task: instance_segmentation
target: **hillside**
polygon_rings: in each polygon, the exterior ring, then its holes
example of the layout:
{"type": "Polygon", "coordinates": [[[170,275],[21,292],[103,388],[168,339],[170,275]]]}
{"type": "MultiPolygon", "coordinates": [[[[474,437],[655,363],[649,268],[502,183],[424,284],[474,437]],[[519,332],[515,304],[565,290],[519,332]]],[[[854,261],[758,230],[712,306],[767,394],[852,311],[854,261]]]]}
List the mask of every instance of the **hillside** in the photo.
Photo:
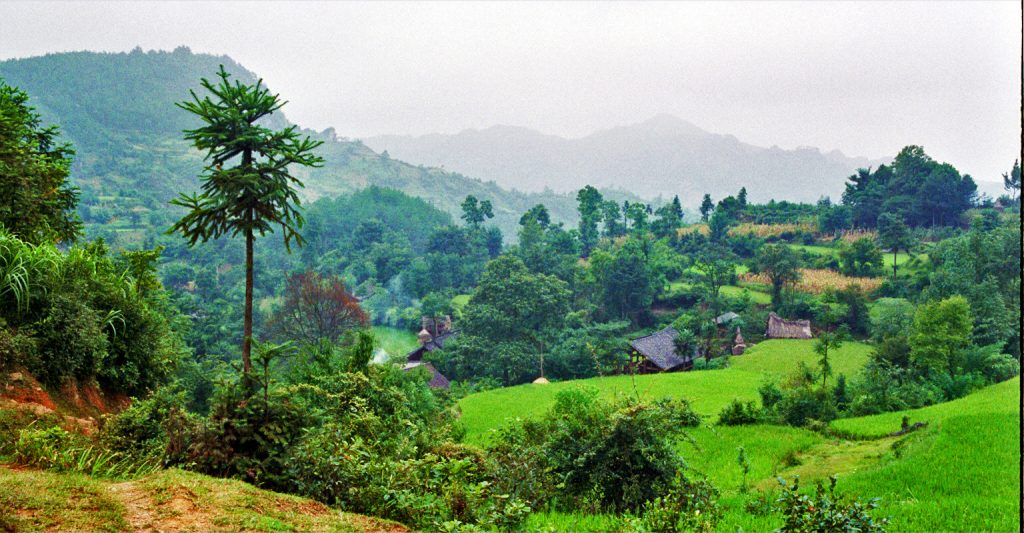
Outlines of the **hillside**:
{"type": "MultiPolygon", "coordinates": [[[[811,341],[773,341],[762,342],[733,360],[729,369],[631,377],[617,376],[556,383],[547,386],[527,385],[478,393],[460,400],[468,441],[484,444],[490,440],[489,433],[511,419],[539,417],[551,406],[557,391],[580,385],[598,387],[602,395],[635,394],[652,399],[666,396],[687,398],[706,423],[690,431],[693,443],[680,442],[679,448],[691,467],[721,489],[725,516],[721,530],[769,531],[782,526],[777,517],[752,515],[744,509],[750,497],[739,490],[742,477],[736,463],[736,449],[742,445],[750,462],[749,481],[760,492],[778,491],[777,477],[800,477],[802,486],[836,473],[841,493],[882,498],[878,516],[892,517],[892,531],[976,530],[1009,531],[1019,529],[1020,491],[1020,450],[1017,436],[1020,430],[1020,377],[994,385],[957,400],[920,409],[872,416],[837,420],[830,425],[851,439],[829,437],[805,429],[774,425],[724,426],[715,424],[717,412],[733,398],[755,400],[758,386],[770,378],[775,380],[814,358],[811,341]],[[926,428],[898,437],[887,435],[899,429],[903,415],[913,422],[927,422],[926,428]]],[[[608,525],[600,517],[543,512],[530,519],[533,531],[558,523],[558,528],[579,531],[600,531],[608,525]]],[[[837,355],[835,372],[851,375],[867,361],[869,346],[848,342],[837,355]]]]}
{"type": "Polygon", "coordinates": [[[174,469],[161,471],[136,480],[126,481],[101,480],[77,473],[57,473],[0,465],[0,527],[6,531],[64,530],[89,531],[255,531],[305,530],[350,532],[367,531],[408,532],[404,526],[384,520],[338,511],[312,500],[261,490],[240,481],[219,479],[174,469]]]}
{"type": "Polygon", "coordinates": [[[674,116],[659,115],[641,123],[604,130],[580,138],[568,139],[519,127],[495,126],[481,130],[467,130],[452,135],[434,134],[415,137],[395,135],[373,137],[364,140],[371,148],[414,163],[449,168],[505,186],[530,191],[541,191],[547,188],[560,192],[576,190],[587,183],[604,188],[628,183],[632,192],[644,197],[670,197],[678,193],[685,206],[696,207],[705,192],[718,199],[746,187],[751,201],[760,202],[769,200],[814,201],[825,194],[837,199],[842,190],[845,179],[859,167],[876,166],[883,161],[848,157],[837,151],[823,153],[814,147],[789,150],[751,146],[730,135],[713,134],[674,116]]]}
{"type": "MultiPolygon", "coordinates": [[[[176,215],[166,203],[180,192],[192,192],[198,188],[196,176],[201,167],[201,155],[182,140],[181,130],[195,126],[194,118],[174,104],[188,98],[190,90],[198,90],[200,77],[212,78],[221,64],[239,80],[251,84],[258,76],[228,57],[194,53],[181,46],[172,52],[135,50],[129,53],[70,52],[0,62],[0,80],[27,91],[46,123],[59,124],[64,139],[72,143],[77,152],[71,177],[82,193],[79,211],[90,233],[116,243],[136,242],[165,229],[176,215]]],[[[458,219],[461,201],[470,194],[493,202],[496,224],[513,240],[520,214],[539,202],[546,204],[554,220],[576,224],[576,202],[573,194],[525,193],[436,168],[415,166],[374,151],[359,141],[347,139],[330,128],[321,132],[303,130],[305,134],[325,142],[319,153],[327,160],[324,168],[298,171],[306,186],[303,195],[305,200],[357,190],[372,185],[393,188],[425,199],[458,219]]],[[[290,123],[284,115],[276,114],[267,121],[270,126],[281,127],[290,123]]],[[[622,192],[609,194],[614,198],[636,200],[634,196],[622,192]]]]}

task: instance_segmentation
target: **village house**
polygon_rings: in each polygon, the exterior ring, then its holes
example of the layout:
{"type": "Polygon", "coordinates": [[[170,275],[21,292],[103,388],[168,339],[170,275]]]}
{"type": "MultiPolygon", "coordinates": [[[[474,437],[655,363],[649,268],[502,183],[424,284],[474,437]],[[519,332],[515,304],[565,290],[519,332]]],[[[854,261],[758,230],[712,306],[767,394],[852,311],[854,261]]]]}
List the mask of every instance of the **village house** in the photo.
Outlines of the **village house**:
{"type": "Polygon", "coordinates": [[[641,374],[690,370],[693,366],[695,354],[678,354],[676,349],[675,340],[679,334],[675,329],[670,326],[664,329],[647,336],[641,337],[630,341],[630,360],[626,368],[627,372],[641,374]]]}
{"type": "Polygon", "coordinates": [[[450,381],[431,364],[422,360],[425,353],[442,349],[447,342],[459,333],[452,329],[452,322],[450,316],[442,317],[422,317],[422,329],[417,335],[420,346],[407,354],[406,363],[402,368],[406,372],[422,366],[430,372],[432,377],[429,383],[430,387],[447,389],[450,385],[450,381]]]}

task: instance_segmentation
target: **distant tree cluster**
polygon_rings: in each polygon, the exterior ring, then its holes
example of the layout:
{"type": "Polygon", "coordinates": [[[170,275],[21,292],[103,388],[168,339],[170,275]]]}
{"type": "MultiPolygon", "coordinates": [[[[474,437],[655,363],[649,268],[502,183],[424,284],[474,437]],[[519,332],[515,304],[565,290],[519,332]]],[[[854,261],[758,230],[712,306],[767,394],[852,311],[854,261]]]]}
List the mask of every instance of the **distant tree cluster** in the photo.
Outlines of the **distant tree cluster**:
{"type": "Polygon", "coordinates": [[[968,175],[961,175],[952,165],[937,162],[928,156],[920,146],[909,146],[901,150],[891,165],[881,165],[873,171],[862,169],[850,178],[843,196],[843,204],[851,209],[852,225],[862,228],[874,228],[878,225],[880,216],[885,213],[897,216],[911,226],[932,226],[955,225],[960,223],[960,215],[974,205],[977,189],[973,179],[968,175]]]}

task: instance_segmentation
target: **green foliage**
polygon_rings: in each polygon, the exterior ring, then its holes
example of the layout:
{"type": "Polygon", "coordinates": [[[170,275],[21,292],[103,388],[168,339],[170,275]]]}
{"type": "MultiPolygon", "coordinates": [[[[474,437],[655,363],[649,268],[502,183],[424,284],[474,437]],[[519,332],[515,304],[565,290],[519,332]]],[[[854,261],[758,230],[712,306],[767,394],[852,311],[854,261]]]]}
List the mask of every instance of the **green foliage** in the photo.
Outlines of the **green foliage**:
{"type": "Polygon", "coordinates": [[[751,401],[747,402],[743,402],[735,398],[732,402],[722,409],[718,416],[718,424],[729,426],[755,424],[761,422],[761,413],[755,402],[751,401]]]}
{"type": "Polygon", "coordinates": [[[146,398],[134,400],[128,408],[116,414],[104,418],[99,439],[107,449],[137,457],[160,457],[168,446],[168,436],[166,430],[166,424],[174,412],[184,409],[184,391],[174,391],[168,387],[163,387],[146,398]]]}
{"type": "Polygon", "coordinates": [[[491,202],[488,200],[478,201],[475,196],[469,195],[465,199],[461,205],[463,213],[462,218],[470,227],[477,228],[486,220],[494,216],[491,202]]]}
{"type": "Polygon", "coordinates": [[[971,324],[970,306],[964,297],[955,296],[941,301],[922,304],[915,313],[913,332],[910,338],[911,348],[910,357],[912,364],[919,368],[948,373],[952,377],[964,367],[965,351],[970,344],[971,324]]]}
{"type": "Polygon", "coordinates": [[[556,500],[561,507],[579,509],[592,505],[597,508],[611,511],[638,510],[647,502],[668,490],[684,464],[671,443],[683,435],[683,428],[696,426],[700,421],[685,401],[662,401],[647,403],[629,399],[621,399],[613,403],[597,400],[597,390],[577,388],[560,391],[548,416],[544,420],[525,422],[523,433],[508,431],[501,434],[498,446],[506,450],[523,450],[522,456],[537,456],[541,462],[533,467],[551,473],[555,481],[556,500]]]}
{"type": "Polygon", "coordinates": [[[59,131],[56,126],[43,127],[40,115],[28,103],[28,93],[6,84],[0,77],[0,187],[4,192],[0,205],[0,227],[28,242],[36,244],[46,242],[70,242],[76,239],[81,230],[81,223],[75,211],[78,200],[78,191],[68,183],[73,151],[68,143],[58,143],[59,131]]]}
{"type": "Polygon", "coordinates": [[[11,362],[23,365],[36,377],[49,385],[60,385],[65,379],[96,380],[108,391],[140,394],[160,384],[169,377],[183,350],[171,323],[175,314],[166,301],[166,295],[155,278],[153,261],[160,251],[127,252],[116,258],[109,256],[101,241],[61,253],[52,244],[30,245],[0,230],[0,265],[6,265],[8,285],[0,290],[0,319],[15,332],[5,334],[11,362]]]}
{"type": "Polygon", "coordinates": [[[772,303],[778,305],[781,301],[783,288],[787,285],[798,281],[800,277],[799,269],[800,265],[799,259],[793,250],[787,246],[780,244],[767,244],[760,248],[755,259],[755,265],[759,271],[769,277],[772,287],[772,303]]]}
{"type": "Polygon", "coordinates": [[[99,448],[57,426],[44,429],[27,428],[20,431],[17,440],[14,444],[14,459],[22,464],[60,472],[76,472],[102,478],[126,478],[144,476],[159,469],[159,463],[151,458],[139,458],[99,448]]]}
{"type": "Polygon", "coordinates": [[[881,214],[890,213],[904,220],[912,226],[954,225],[958,223],[960,215],[972,206],[977,188],[971,176],[961,174],[951,165],[937,162],[931,159],[920,146],[907,146],[900,151],[891,166],[881,165],[872,173],[869,169],[860,169],[857,174],[850,177],[843,196],[843,204],[851,207],[854,225],[858,227],[875,227],[881,214]]]}
{"type": "Polygon", "coordinates": [[[903,298],[880,298],[873,303],[869,312],[871,338],[876,342],[881,342],[885,339],[909,335],[913,320],[915,309],[912,303],[903,298]]]}
{"type": "Polygon", "coordinates": [[[550,333],[561,325],[569,306],[569,292],[566,283],[551,276],[530,273],[519,258],[509,255],[503,255],[488,264],[472,297],[464,309],[460,335],[456,339],[449,359],[441,361],[445,374],[458,378],[474,376],[492,376],[509,385],[531,380],[540,372],[541,358],[549,345],[550,333]]]}
{"type": "Polygon", "coordinates": [[[644,505],[637,530],[653,532],[671,532],[694,531],[705,532],[716,531],[723,514],[718,502],[719,492],[706,480],[691,480],[678,472],[676,477],[664,495],[658,496],[644,505]]]}
{"type": "Polygon", "coordinates": [[[869,513],[878,508],[878,499],[872,499],[865,503],[858,500],[847,502],[840,496],[836,494],[836,478],[832,475],[827,490],[820,481],[816,484],[815,493],[811,495],[799,494],[799,477],[795,480],[792,486],[788,486],[782,478],[778,479],[783,491],[777,502],[785,521],[780,531],[791,532],[820,531],[856,531],[881,533],[890,520],[886,518],[876,521],[869,513]]]}
{"type": "Polygon", "coordinates": [[[861,238],[848,245],[841,246],[839,253],[840,272],[845,275],[859,277],[871,277],[878,273],[882,266],[882,258],[881,251],[871,238],[861,238]]]}

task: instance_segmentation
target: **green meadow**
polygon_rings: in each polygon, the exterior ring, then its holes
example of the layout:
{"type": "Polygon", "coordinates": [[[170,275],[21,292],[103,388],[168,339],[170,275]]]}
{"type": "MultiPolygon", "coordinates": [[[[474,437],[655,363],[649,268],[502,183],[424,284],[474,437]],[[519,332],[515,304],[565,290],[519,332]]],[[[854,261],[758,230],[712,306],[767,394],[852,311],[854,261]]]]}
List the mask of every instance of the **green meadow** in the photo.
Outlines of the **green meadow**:
{"type": "Polygon", "coordinates": [[[402,358],[419,345],[415,334],[411,332],[397,328],[382,326],[373,326],[372,333],[375,339],[377,348],[386,352],[391,359],[402,358]]]}
{"type": "MultiPolygon", "coordinates": [[[[678,445],[691,470],[708,478],[722,492],[721,503],[725,512],[722,530],[769,531],[781,525],[777,516],[754,516],[745,510],[746,503],[762,493],[778,494],[778,476],[790,482],[798,475],[805,486],[834,474],[841,493],[882,499],[877,515],[891,517],[893,531],[977,530],[1019,531],[1020,486],[1020,378],[985,388],[962,399],[917,410],[834,421],[831,426],[843,439],[804,429],[777,425],[716,426],[717,413],[733,399],[757,400],[757,388],[766,381],[775,381],[797,369],[800,362],[814,365],[813,341],[773,340],[757,344],[724,369],[641,376],[612,376],[543,385],[531,384],[482,392],[459,401],[467,442],[483,445],[489,442],[493,431],[512,419],[544,416],[558,391],[581,385],[596,387],[602,396],[635,395],[646,398],[683,397],[704,417],[704,425],[689,431],[690,441],[678,445]],[[749,492],[742,492],[742,474],[736,462],[737,450],[742,445],[750,463],[749,492]],[[900,429],[903,415],[913,422],[927,422],[927,427],[900,437],[886,436],[900,429]]],[[[605,531],[622,527],[616,517],[547,511],[531,516],[529,530],[605,531]]],[[[834,371],[852,378],[868,359],[870,346],[850,341],[834,354],[834,371]]]]}

